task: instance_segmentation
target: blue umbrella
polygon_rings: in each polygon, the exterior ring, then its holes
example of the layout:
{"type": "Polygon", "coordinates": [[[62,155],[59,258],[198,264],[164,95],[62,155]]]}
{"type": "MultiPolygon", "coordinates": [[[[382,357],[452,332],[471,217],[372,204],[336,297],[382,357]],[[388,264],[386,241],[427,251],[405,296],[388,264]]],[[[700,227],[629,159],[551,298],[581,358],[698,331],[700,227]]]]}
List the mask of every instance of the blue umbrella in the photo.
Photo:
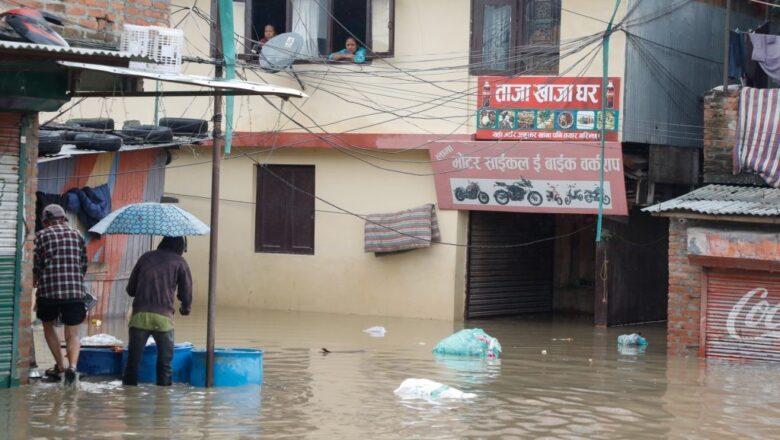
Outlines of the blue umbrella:
{"type": "Polygon", "coordinates": [[[88,231],[100,234],[119,234],[142,235],[177,236],[206,235],[210,232],[210,228],[192,214],[172,204],[152,203],[137,203],[125,206],[109,214],[88,231]]]}

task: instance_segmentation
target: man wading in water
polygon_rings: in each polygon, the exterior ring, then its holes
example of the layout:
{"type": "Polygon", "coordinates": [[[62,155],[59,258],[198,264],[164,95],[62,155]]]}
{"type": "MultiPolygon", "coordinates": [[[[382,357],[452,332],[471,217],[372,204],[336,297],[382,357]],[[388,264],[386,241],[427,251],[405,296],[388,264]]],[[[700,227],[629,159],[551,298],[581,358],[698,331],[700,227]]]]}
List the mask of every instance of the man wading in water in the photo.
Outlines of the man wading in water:
{"type": "Polygon", "coordinates": [[[52,379],[59,380],[64,372],[66,384],[72,384],[78,378],[76,370],[80,348],[78,333],[79,327],[86,317],[84,282],[84,276],[87,270],[87,258],[84,240],[80,233],[69,226],[63,208],[57,204],[46,205],[41,215],[44,228],[36,233],[33,272],[36,289],[36,315],[43,323],[45,339],[56,362],[54,367],[46,371],[46,375],[52,379]],[[58,319],[63,323],[69,367],[65,369],[59,337],[55,331],[54,325],[58,319]]]}
{"type": "Polygon", "coordinates": [[[192,284],[190,270],[182,255],[186,249],[184,237],[164,237],[156,250],[145,253],[136,264],[131,274],[126,291],[134,299],[129,327],[128,361],[123,377],[123,385],[138,385],[138,367],[141,362],[146,343],[150,335],[154,338],[157,348],[156,385],[169,386],[172,382],[171,363],[174,351],[174,342],[173,321],[175,297],[182,303],[178,311],[183,315],[189,315],[192,297],[192,284]]]}

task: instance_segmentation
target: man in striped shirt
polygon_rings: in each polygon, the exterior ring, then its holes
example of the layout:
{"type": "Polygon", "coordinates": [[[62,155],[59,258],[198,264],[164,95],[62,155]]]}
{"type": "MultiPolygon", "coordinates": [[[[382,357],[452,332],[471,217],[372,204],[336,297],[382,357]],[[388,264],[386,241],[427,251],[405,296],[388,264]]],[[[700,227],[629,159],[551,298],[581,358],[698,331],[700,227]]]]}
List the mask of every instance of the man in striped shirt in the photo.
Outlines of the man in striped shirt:
{"type": "Polygon", "coordinates": [[[77,378],[76,369],[80,348],[78,332],[80,325],[86,317],[84,278],[87,268],[87,260],[85,242],[80,233],[68,225],[63,208],[55,203],[45,207],[42,213],[43,229],[36,233],[34,260],[34,283],[37,288],[36,297],[36,315],[43,323],[45,339],[56,361],[55,367],[46,371],[47,375],[55,379],[59,379],[64,372],[66,383],[71,383],[77,378]],[[54,327],[58,317],[65,327],[66,348],[69,366],[65,369],[59,338],[54,327]]]}

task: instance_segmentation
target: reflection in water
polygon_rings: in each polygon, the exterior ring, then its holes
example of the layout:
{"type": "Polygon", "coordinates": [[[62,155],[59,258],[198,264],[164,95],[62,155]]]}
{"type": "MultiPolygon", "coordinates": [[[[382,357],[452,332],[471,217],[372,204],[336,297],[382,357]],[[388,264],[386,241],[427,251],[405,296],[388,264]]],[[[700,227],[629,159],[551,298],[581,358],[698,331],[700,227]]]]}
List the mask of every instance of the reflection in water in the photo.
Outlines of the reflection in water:
{"type": "MultiPolygon", "coordinates": [[[[0,393],[0,423],[11,429],[10,438],[205,438],[466,438],[613,438],[618,437],[659,438],[773,437],[780,424],[780,385],[774,365],[730,363],[666,357],[664,324],[614,329],[594,329],[588,320],[574,321],[541,316],[474,321],[465,326],[482,328],[503,343],[504,355],[500,360],[435,357],[430,351],[440,339],[464,327],[464,323],[318,314],[223,310],[218,311],[218,346],[264,348],[264,386],[205,389],[178,384],[166,389],[148,385],[127,389],[118,381],[84,378],[79,389],[64,389],[61,385],[40,383],[0,393]],[[400,399],[392,392],[405,379],[410,377],[431,379],[477,395],[476,400],[432,402],[400,399]],[[650,342],[645,350],[616,350],[617,335],[640,329],[650,342]],[[372,338],[361,331],[377,324],[389,330],[385,338],[372,338]],[[333,352],[323,356],[322,347],[333,352]]],[[[176,340],[205,345],[205,318],[177,318],[176,340]]],[[[41,367],[50,364],[44,345],[38,348],[41,367]]],[[[102,323],[106,327],[121,333],[124,322],[102,323]]]]}

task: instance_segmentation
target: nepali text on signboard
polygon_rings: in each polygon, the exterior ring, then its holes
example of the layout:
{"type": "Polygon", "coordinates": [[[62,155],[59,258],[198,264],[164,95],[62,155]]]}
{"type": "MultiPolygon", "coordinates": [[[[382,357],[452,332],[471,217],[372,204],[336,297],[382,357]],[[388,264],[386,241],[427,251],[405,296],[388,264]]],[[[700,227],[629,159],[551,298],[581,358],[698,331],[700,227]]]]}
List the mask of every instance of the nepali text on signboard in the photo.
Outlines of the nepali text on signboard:
{"type": "Polygon", "coordinates": [[[491,140],[596,141],[601,139],[602,124],[605,124],[605,140],[616,141],[618,136],[620,78],[610,78],[607,83],[606,96],[606,111],[602,111],[602,77],[501,77],[485,76],[479,78],[476,140],[491,140]]]}
{"type": "Polygon", "coordinates": [[[434,172],[438,203],[441,209],[592,214],[597,212],[600,199],[605,213],[611,215],[627,215],[627,208],[622,163],[622,153],[620,143],[606,143],[604,163],[604,186],[600,185],[600,171],[602,162],[598,143],[575,144],[563,143],[524,142],[502,143],[475,142],[455,143],[438,142],[431,145],[430,152],[434,172]]]}

